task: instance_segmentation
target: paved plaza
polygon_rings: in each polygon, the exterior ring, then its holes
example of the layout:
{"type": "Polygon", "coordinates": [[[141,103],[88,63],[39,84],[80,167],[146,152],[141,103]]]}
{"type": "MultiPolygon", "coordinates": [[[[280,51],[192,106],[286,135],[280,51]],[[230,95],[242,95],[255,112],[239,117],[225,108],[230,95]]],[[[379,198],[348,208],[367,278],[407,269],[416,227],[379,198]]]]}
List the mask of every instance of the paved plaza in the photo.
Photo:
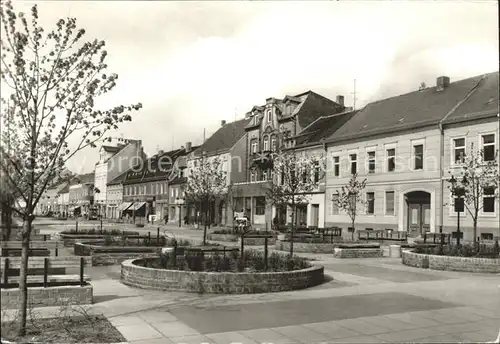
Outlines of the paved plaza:
{"type": "MultiPolygon", "coordinates": [[[[241,295],[215,295],[143,290],[129,287],[120,283],[120,266],[94,267],[88,271],[93,281],[95,303],[92,307],[95,312],[104,313],[131,344],[206,343],[226,344],[233,343],[327,343],[466,342],[482,342],[493,341],[498,336],[500,325],[500,275],[433,271],[413,268],[402,265],[400,259],[387,258],[373,259],[336,259],[327,254],[304,255],[317,259],[312,263],[324,266],[327,280],[324,284],[306,290],[265,294],[241,295]]],[[[200,231],[171,228],[179,236],[200,238],[200,231]]],[[[40,315],[49,316],[56,308],[39,309],[40,315]]]]}

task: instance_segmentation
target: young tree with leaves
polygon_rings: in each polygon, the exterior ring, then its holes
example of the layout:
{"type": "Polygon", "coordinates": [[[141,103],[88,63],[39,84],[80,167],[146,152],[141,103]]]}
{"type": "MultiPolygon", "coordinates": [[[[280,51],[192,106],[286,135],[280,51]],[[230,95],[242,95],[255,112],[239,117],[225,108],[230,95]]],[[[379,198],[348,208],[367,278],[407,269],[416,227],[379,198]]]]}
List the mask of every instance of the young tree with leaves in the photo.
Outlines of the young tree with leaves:
{"type": "Polygon", "coordinates": [[[310,193],[316,191],[319,186],[319,181],[324,177],[325,161],[324,156],[318,155],[313,155],[309,156],[301,152],[297,152],[293,150],[286,150],[282,149],[272,154],[274,176],[270,179],[270,183],[267,192],[267,200],[276,207],[286,205],[291,208],[292,221],[290,247],[290,256],[293,256],[294,233],[297,226],[297,205],[309,202],[310,198],[310,193]]]}
{"type": "Polygon", "coordinates": [[[11,1],[2,2],[0,8],[1,26],[1,60],[2,104],[1,121],[16,135],[2,135],[0,167],[8,188],[12,189],[22,200],[25,205],[22,209],[10,208],[23,218],[22,245],[22,262],[20,271],[19,336],[26,334],[27,290],[27,268],[30,237],[35,208],[48,185],[60,174],[67,160],[86,147],[95,147],[98,141],[108,139],[106,132],[117,128],[120,123],[131,120],[130,113],[143,107],[140,103],[127,106],[120,105],[109,109],[97,108],[95,104],[96,99],[112,90],[116,86],[117,74],[107,73],[105,42],[97,39],[84,42],[85,29],[77,29],[76,18],[59,19],[53,29],[47,31],[39,25],[37,5],[32,6],[30,19],[23,13],[15,13],[11,1]],[[70,144],[70,139],[78,139],[76,144],[70,144]],[[4,147],[11,147],[10,151],[4,147]]]}
{"type": "Polygon", "coordinates": [[[475,150],[472,143],[470,152],[463,157],[460,164],[460,168],[456,177],[453,174],[448,181],[448,188],[453,195],[457,190],[461,190],[464,206],[471,217],[473,225],[473,230],[474,244],[477,240],[477,227],[479,214],[484,208],[484,198],[491,198],[493,201],[493,207],[495,207],[495,201],[499,196],[500,177],[499,175],[498,156],[497,152],[487,160],[485,160],[485,154],[484,150],[475,150]]]}
{"type": "Polygon", "coordinates": [[[220,157],[209,157],[203,156],[196,160],[197,165],[191,167],[190,171],[184,191],[186,200],[200,204],[201,211],[204,212],[205,219],[204,224],[203,245],[206,245],[207,225],[207,221],[210,205],[218,199],[226,199],[228,192],[227,172],[223,170],[223,164],[220,157]]]}
{"type": "Polygon", "coordinates": [[[336,198],[337,205],[339,209],[347,213],[351,220],[352,232],[352,241],[355,237],[355,221],[357,216],[362,208],[366,206],[363,196],[363,192],[366,186],[366,179],[360,181],[357,174],[353,174],[347,184],[341,187],[341,190],[337,190],[335,194],[336,198]]]}

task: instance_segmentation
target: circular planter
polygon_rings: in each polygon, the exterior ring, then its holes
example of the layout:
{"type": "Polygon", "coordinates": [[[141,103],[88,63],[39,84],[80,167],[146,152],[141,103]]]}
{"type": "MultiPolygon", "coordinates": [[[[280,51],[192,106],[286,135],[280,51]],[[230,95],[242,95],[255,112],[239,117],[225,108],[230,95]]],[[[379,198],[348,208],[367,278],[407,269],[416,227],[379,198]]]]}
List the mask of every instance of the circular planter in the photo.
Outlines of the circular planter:
{"type": "Polygon", "coordinates": [[[86,242],[90,241],[103,240],[107,236],[111,235],[112,236],[118,237],[124,234],[128,236],[138,236],[139,234],[138,232],[126,231],[114,234],[104,232],[102,235],[99,231],[96,231],[95,234],[73,233],[68,233],[60,232],[55,235],[58,240],[62,240],[64,247],[69,247],[73,246],[77,242],[86,242]]]}
{"type": "Polygon", "coordinates": [[[280,272],[259,272],[255,273],[245,272],[240,273],[226,272],[206,272],[171,270],[148,268],[133,264],[138,263],[142,260],[140,259],[122,261],[121,270],[121,282],[127,285],[146,289],[203,293],[228,294],[242,294],[276,292],[302,289],[321,284],[324,280],[324,269],[321,265],[299,270],[280,272]]]}
{"type": "MultiPolygon", "coordinates": [[[[333,253],[334,244],[328,243],[311,243],[295,242],[294,240],[293,246],[294,252],[311,253],[333,253]]],[[[281,251],[290,251],[290,247],[291,245],[290,241],[286,241],[277,239],[275,243],[275,249],[281,251]]]]}
{"type": "Polygon", "coordinates": [[[469,272],[492,273],[500,273],[500,258],[483,258],[465,257],[445,256],[426,254],[415,253],[410,250],[403,250],[401,255],[403,264],[409,266],[420,268],[439,270],[456,271],[469,272]]]}

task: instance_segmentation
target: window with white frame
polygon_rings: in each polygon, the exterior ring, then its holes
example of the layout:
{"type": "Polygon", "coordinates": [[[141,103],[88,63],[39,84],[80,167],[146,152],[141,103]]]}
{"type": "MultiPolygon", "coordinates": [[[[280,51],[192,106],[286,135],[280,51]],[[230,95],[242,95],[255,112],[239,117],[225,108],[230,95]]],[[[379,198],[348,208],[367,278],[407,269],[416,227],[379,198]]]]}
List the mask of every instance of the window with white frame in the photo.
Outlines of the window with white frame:
{"type": "Polygon", "coordinates": [[[485,214],[494,214],[495,212],[495,188],[493,187],[487,187],[483,189],[483,198],[482,203],[483,201],[483,207],[482,212],[485,214]]]}
{"type": "Polygon", "coordinates": [[[334,156],[333,159],[333,170],[335,178],[340,176],[340,157],[338,156],[334,156]]]}
{"type": "Polygon", "coordinates": [[[386,191],[385,194],[385,215],[394,215],[395,207],[395,192],[393,191],[386,191]]]}
{"type": "Polygon", "coordinates": [[[367,152],[368,164],[368,173],[375,173],[376,163],[376,152],[374,151],[369,151],[367,152]]]}
{"type": "Polygon", "coordinates": [[[267,122],[272,122],[272,111],[270,110],[268,111],[267,112],[267,122]]]}
{"type": "Polygon", "coordinates": [[[265,151],[269,151],[269,137],[267,136],[265,136],[263,140],[263,150],[265,151]]]}
{"type": "Polygon", "coordinates": [[[258,143],[256,139],[253,139],[251,143],[251,151],[253,154],[257,153],[258,149],[258,143]]]}
{"type": "Polygon", "coordinates": [[[453,163],[456,164],[462,163],[466,153],[466,139],[464,138],[457,138],[453,139],[453,163]]]}
{"type": "Polygon", "coordinates": [[[332,197],[332,210],[331,215],[339,215],[338,198],[340,197],[336,194],[333,194],[332,197]]]}
{"type": "Polygon", "coordinates": [[[394,148],[388,148],[387,150],[386,148],[387,167],[387,171],[390,172],[396,171],[395,170],[395,165],[396,153],[396,149],[394,148]]]}
{"type": "Polygon", "coordinates": [[[318,183],[320,179],[320,166],[319,162],[315,161],[314,163],[313,178],[314,183],[318,183]]]}
{"type": "Polygon", "coordinates": [[[495,134],[487,134],[481,136],[481,140],[483,153],[483,160],[486,161],[494,161],[495,159],[496,151],[495,147],[496,145],[495,138],[495,134]]]}
{"type": "Polygon", "coordinates": [[[357,173],[357,154],[354,153],[349,155],[350,159],[350,171],[353,175],[357,173]]]}
{"type": "Polygon", "coordinates": [[[367,192],[366,195],[366,208],[367,206],[366,213],[369,214],[374,214],[375,206],[375,193],[373,192],[367,192]]]}
{"type": "Polygon", "coordinates": [[[420,143],[416,144],[413,144],[413,150],[414,170],[423,170],[424,166],[423,162],[424,160],[424,145],[420,143]]]}
{"type": "Polygon", "coordinates": [[[275,135],[272,135],[271,138],[271,149],[272,151],[276,151],[277,149],[277,140],[275,135]]]}

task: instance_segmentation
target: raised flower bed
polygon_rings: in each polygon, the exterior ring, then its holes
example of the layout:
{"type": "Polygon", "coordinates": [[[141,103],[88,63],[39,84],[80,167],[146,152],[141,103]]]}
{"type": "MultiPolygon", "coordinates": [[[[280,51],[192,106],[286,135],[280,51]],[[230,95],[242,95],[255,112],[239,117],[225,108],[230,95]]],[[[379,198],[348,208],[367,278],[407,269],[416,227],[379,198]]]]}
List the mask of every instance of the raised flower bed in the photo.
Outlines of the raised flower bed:
{"type": "Polygon", "coordinates": [[[193,264],[188,255],[183,260],[177,260],[175,268],[169,264],[164,264],[157,258],[128,260],[123,262],[121,275],[123,284],[148,289],[182,291],[202,293],[223,293],[227,294],[275,292],[302,289],[320,284],[324,281],[323,266],[311,266],[307,260],[298,257],[290,258],[286,255],[274,253],[268,257],[268,267],[266,271],[263,253],[254,251],[247,251],[244,256],[245,260],[241,260],[233,254],[225,255],[214,255],[198,260],[198,264],[193,264]]]}
{"type": "Polygon", "coordinates": [[[339,258],[379,258],[383,257],[383,249],[381,248],[379,243],[345,243],[341,244],[336,244],[333,250],[334,257],[339,258]]]}
{"type": "Polygon", "coordinates": [[[496,244],[479,246],[479,250],[472,245],[462,245],[458,247],[454,245],[437,245],[432,247],[419,245],[413,249],[403,250],[401,257],[404,265],[427,269],[455,271],[491,273],[500,273],[500,260],[498,242],[494,243],[496,244]]]}

